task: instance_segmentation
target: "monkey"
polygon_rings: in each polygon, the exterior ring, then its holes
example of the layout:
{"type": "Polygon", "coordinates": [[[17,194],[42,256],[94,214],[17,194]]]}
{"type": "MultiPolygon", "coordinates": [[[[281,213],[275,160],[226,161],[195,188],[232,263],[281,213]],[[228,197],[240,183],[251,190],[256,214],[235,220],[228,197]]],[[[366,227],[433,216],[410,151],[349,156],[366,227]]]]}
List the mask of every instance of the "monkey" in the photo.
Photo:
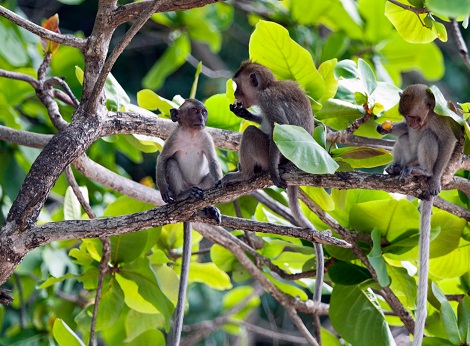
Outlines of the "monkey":
{"type": "MultiPolygon", "coordinates": [[[[178,109],[174,108],[170,110],[171,120],[178,123],[176,128],[167,139],[157,159],[157,174],[156,181],[164,202],[169,203],[179,202],[188,198],[197,199],[202,199],[204,195],[204,190],[214,187],[216,182],[222,178],[222,172],[212,138],[205,128],[208,115],[207,110],[203,103],[195,99],[187,99],[178,109]]],[[[191,251],[191,222],[183,222],[184,240],[178,300],[173,321],[173,332],[170,336],[169,345],[178,345],[180,341],[184,314],[184,306],[189,270],[191,251]]],[[[215,219],[219,225],[221,221],[221,214],[216,207],[210,206],[197,213],[215,219]]]]}
{"type": "Polygon", "coordinates": [[[405,178],[412,176],[424,176],[428,178],[428,189],[425,193],[420,206],[419,273],[418,293],[413,345],[421,345],[423,337],[427,313],[426,308],[428,281],[430,234],[430,222],[434,197],[441,191],[441,179],[445,168],[448,164],[457,143],[459,134],[452,119],[448,117],[440,116],[434,112],[435,102],[434,96],[427,86],[422,84],[415,84],[407,87],[400,96],[399,105],[399,113],[406,119],[402,122],[394,125],[390,130],[384,129],[382,125],[377,125],[377,131],[382,134],[392,133],[398,137],[393,149],[393,161],[386,169],[387,173],[405,178]]]}
{"type": "MultiPolygon", "coordinates": [[[[285,80],[277,80],[270,69],[260,64],[250,61],[244,61],[233,77],[236,87],[234,94],[236,100],[234,104],[230,105],[230,110],[238,117],[260,124],[260,128],[252,125],[248,126],[243,133],[239,149],[239,160],[238,171],[226,174],[220,183],[223,187],[227,184],[243,181],[251,178],[262,172],[269,172],[271,179],[276,187],[287,188],[289,205],[296,220],[303,227],[314,229],[313,225],[305,217],[300,210],[297,195],[298,191],[296,186],[288,186],[285,180],[280,176],[279,165],[288,162],[281,154],[273,139],[273,129],[275,123],[282,124],[296,125],[301,127],[311,134],[314,129],[314,117],[309,99],[296,82],[285,80]],[[253,106],[259,106],[261,114],[253,114],[247,109],[253,106]]],[[[323,278],[324,262],[323,252],[321,244],[314,243],[316,252],[317,266],[317,275],[314,296],[315,303],[320,304],[323,278]]]]}
{"type": "Polygon", "coordinates": [[[399,107],[399,112],[404,116],[405,120],[392,126],[391,130],[386,130],[381,125],[377,125],[377,131],[382,134],[390,133],[398,137],[393,149],[393,163],[386,168],[387,173],[394,175],[400,174],[403,178],[410,176],[424,176],[429,178],[429,196],[435,196],[441,191],[441,180],[443,172],[449,161],[457,142],[457,136],[451,118],[437,115],[434,111],[435,103],[433,95],[426,85],[420,84],[409,85],[400,96],[399,107]]]}

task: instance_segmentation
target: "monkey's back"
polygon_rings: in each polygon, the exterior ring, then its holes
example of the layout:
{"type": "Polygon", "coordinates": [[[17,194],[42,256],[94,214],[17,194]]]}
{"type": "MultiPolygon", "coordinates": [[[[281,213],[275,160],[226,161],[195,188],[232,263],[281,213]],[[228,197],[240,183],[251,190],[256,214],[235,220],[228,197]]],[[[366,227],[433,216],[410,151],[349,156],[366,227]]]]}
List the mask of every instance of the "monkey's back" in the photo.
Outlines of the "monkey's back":
{"type": "Polygon", "coordinates": [[[312,133],[314,129],[314,118],[310,102],[306,94],[299,86],[296,82],[284,80],[282,81],[275,81],[270,84],[268,88],[260,92],[260,107],[270,121],[274,123],[294,125],[304,128],[307,132],[312,133]]]}

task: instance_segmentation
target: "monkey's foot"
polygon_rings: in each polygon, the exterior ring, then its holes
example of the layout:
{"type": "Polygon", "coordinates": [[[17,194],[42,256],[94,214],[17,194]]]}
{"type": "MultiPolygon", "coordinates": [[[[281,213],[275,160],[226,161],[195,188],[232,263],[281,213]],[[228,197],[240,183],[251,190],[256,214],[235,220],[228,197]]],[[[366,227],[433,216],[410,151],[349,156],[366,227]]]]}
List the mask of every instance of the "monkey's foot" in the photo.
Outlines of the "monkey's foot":
{"type": "Polygon", "coordinates": [[[217,224],[220,224],[221,222],[221,214],[218,208],[217,208],[213,206],[209,206],[202,209],[206,217],[216,220],[217,224]]]}
{"type": "Polygon", "coordinates": [[[386,172],[390,175],[400,175],[402,172],[402,168],[398,165],[394,163],[392,163],[385,168],[385,172],[386,172]]]}
{"type": "Polygon", "coordinates": [[[161,193],[163,201],[168,204],[173,203],[176,201],[174,197],[173,193],[169,192],[164,192],[166,193],[161,193]]]}
{"type": "Polygon", "coordinates": [[[14,300],[9,294],[13,291],[6,289],[4,289],[0,288],[0,304],[5,305],[7,305],[13,301],[14,300]]]}
{"type": "Polygon", "coordinates": [[[271,179],[276,186],[280,188],[286,189],[287,187],[288,186],[286,181],[278,175],[271,174],[271,179]]]}
{"type": "Polygon", "coordinates": [[[197,199],[203,199],[204,195],[204,190],[196,186],[194,186],[190,189],[190,193],[189,191],[191,197],[197,199]]]}

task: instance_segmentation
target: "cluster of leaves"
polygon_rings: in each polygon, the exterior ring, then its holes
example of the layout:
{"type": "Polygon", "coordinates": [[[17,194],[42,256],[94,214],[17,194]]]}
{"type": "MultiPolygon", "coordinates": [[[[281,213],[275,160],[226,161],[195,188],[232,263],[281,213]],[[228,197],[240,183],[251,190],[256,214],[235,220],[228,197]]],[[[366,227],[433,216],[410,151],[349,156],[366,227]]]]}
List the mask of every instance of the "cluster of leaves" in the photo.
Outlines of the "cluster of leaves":
{"type": "MultiPolygon", "coordinates": [[[[260,21],[256,14],[249,15],[249,21],[255,25],[248,48],[250,58],[269,67],[279,79],[294,79],[303,87],[310,98],[319,123],[313,137],[298,128],[277,125],[273,136],[283,154],[305,171],[318,174],[332,173],[339,170],[372,169],[379,171],[392,159],[388,151],[362,147],[337,147],[325,141],[325,125],[334,130],[342,130],[367,113],[371,117],[354,134],[366,137],[380,137],[375,130],[377,123],[401,120],[396,107],[402,71],[419,70],[427,80],[438,80],[444,73],[442,53],[432,40],[446,37],[441,26],[429,13],[418,15],[385,1],[295,0],[287,3],[274,1],[261,5],[272,12],[272,21],[260,21]],[[317,29],[321,24],[333,32],[325,38],[306,31],[306,27],[317,29]],[[290,32],[274,21],[293,24],[290,32]]],[[[376,291],[388,285],[408,311],[415,310],[419,217],[416,200],[399,199],[383,191],[325,189],[306,186],[306,194],[344,228],[357,231],[361,236],[359,245],[380,277],[377,283],[351,250],[325,245],[326,257],[335,261],[328,269],[323,293],[330,296],[330,318],[335,331],[350,344],[393,345],[390,327],[404,325],[397,317],[383,314],[392,309],[376,291]]],[[[0,307],[0,345],[34,339],[43,344],[52,337],[62,345],[78,345],[88,338],[102,250],[101,241],[91,239],[54,243],[32,251],[18,268],[10,284],[15,285],[13,309],[0,307]],[[22,328],[17,311],[25,301],[29,301],[27,327],[22,328]],[[68,294],[81,299],[70,300],[68,294]]],[[[183,238],[181,225],[169,225],[131,234],[111,237],[112,252],[98,315],[97,329],[106,344],[163,344],[176,301],[183,238]]],[[[427,343],[443,345],[467,342],[470,334],[466,325],[470,311],[468,297],[459,304],[448,301],[444,294],[463,294],[470,290],[469,262],[470,234],[466,220],[436,209],[431,217],[432,231],[430,274],[433,285],[428,304],[427,343]]],[[[143,80],[144,89],[137,93],[137,106],[111,75],[105,85],[109,110],[158,111],[158,116],[169,116],[169,109],[183,103],[181,95],[169,100],[155,93],[169,75],[184,63],[192,40],[206,43],[215,54],[222,48],[222,32],[233,23],[234,9],[226,3],[185,12],[154,15],[152,20],[171,29],[172,43],[143,80]]],[[[216,317],[253,294],[251,276],[230,250],[213,244],[208,255],[193,255],[191,261],[188,321],[216,317]]],[[[0,79],[0,122],[11,128],[50,133],[52,124],[30,88],[17,81],[0,79]]],[[[257,252],[289,275],[316,268],[313,246],[296,238],[258,233],[264,244],[257,252]]],[[[116,161],[115,150],[134,163],[143,162],[143,153],[153,153],[161,148],[161,139],[123,134],[97,141],[87,153],[93,160],[126,176],[130,176],[116,161]]],[[[34,68],[41,59],[39,40],[0,18],[0,31],[6,39],[0,46],[0,68],[36,75],[34,68]]],[[[1,223],[30,166],[38,154],[38,150],[0,143],[1,223]]],[[[153,206],[113,193],[94,183],[83,181],[83,189],[98,216],[115,216],[149,209],[153,206]]],[[[234,101],[232,80],[227,80],[225,93],[211,95],[204,102],[209,111],[209,127],[239,131],[248,125],[229,112],[229,104],[234,101]]],[[[52,190],[54,201],[41,213],[41,221],[84,219],[78,200],[61,177],[52,190]]],[[[74,49],[62,46],[55,54],[51,67],[54,75],[66,76],[74,92],[79,96],[83,62],[74,49]]],[[[313,290],[314,279],[283,280],[263,270],[264,275],[284,293],[305,301],[313,290]]],[[[238,199],[243,217],[283,224],[288,222],[248,195],[238,199]]],[[[439,1],[412,1],[415,8],[428,8],[440,18],[456,15],[439,1]]],[[[252,298],[231,320],[242,321],[255,309],[260,309],[260,299],[252,298]]],[[[225,171],[234,169],[237,161],[236,153],[219,149],[225,171]]],[[[329,228],[318,216],[302,205],[305,214],[320,231],[329,228]]],[[[458,205],[465,206],[467,202],[455,191],[445,191],[440,196],[458,205]]],[[[339,340],[325,329],[321,329],[324,344],[340,345],[339,340]]],[[[274,188],[266,190],[270,196],[286,205],[284,192],[274,188]]],[[[243,327],[226,324],[223,331],[228,334],[243,335],[243,327]]],[[[194,231],[192,251],[203,250],[202,237],[194,231]]],[[[224,215],[236,215],[233,204],[220,204],[224,215]]],[[[71,108],[60,104],[61,113],[70,121],[71,108]]],[[[438,102],[444,115],[453,116],[443,102],[438,102]]],[[[470,9],[453,1],[461,13],[468,14],[470,9]]],[[[231,233],[238,237],[243,232],[236,230],[231,233]]],[[[431,89],[436,96],[441,96],[438,89],[431,89]]],[[[225,336],[218,334],[213,337],[218,341],[225,336]]],[[[460,104],[467,113],[468,104],[460,104]]]]}

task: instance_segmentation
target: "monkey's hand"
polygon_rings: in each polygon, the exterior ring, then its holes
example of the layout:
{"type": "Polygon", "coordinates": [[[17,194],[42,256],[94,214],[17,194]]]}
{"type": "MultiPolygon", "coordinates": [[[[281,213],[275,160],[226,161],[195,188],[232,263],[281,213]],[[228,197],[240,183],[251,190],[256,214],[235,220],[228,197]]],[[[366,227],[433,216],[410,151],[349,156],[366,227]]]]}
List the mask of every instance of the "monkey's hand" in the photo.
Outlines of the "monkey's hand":
{"type": "Polygon", "coordinates": [[[162,197],[163,201],[168,204],[176,202],[176,200],[173,192],[168,188],[169,189],[162,189],[160,190],[162,197]]]}
{"type": "Polygon", "coordinates": [[[248,119],[248,120],[252,118],[252,114],[245,108],[244,108],[242,103],[236,100],[233,104],[230,104],[229,108],[235,115],[244,119],[248,119]]]}
{"type": "Polygon", "coordinates": [[[219,224],[221,223],[221,214],[218,208],[217,208],[213,206],[208,206],[203,209],[203,211],[206,217],[213,219],[219,224]]]}
{"type": "Polygon", "coordinates": [[[385,128],[381,125],[383,124],[379,124],[378,126],[377,124],[376,131],[379,133],[383,135],[389,134],[391,131],[391,127],[388,129],[385,128]]]}
{"type": "Polygon", "coordinates": [[[402,169],[398,164],[394,163],[392,163],[385,168],[385,172],[386,172],[390,175],[399,175],[402,173],[402,169]]]}

